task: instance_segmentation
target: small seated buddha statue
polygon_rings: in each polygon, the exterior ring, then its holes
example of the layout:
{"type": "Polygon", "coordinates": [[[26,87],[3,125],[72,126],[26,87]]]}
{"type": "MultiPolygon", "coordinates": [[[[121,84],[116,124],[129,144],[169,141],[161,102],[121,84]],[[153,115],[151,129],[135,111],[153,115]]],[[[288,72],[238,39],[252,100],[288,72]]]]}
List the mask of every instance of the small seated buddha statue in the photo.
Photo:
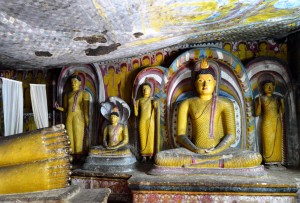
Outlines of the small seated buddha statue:
{"type": "Polygon", "coordinates": [[[109,121],[109,124],[104,127],[103,136],[103,145],[100,145],[91,147],[90,151],[83,168],[87,170],[100,171],[107,171],[108,173],[123,172],[129,172],[134,166],[136,159],[133,155],[130,149],[128,128],[126,124],[130,114],[130,109],[128,105],[121,99],[117,97],[110,97],[107,101],[101,104],[101,112],[104,117],[109,121]]]}
{"type": "Polygon", "coordinates": [[[235,141],[236,133],[234,108],[232,103],[229,99],[218,97],[214,92],[216,88],[217,80],[217,74],[214,68],[210,67],[208,62],[204,59],[201,63],[200,68],[196,76],[194,84],[199,96],[190,98],[184,101],[179,105],[177,127],[177,135],[176,139],[178,144],[183,148],[172,149],[159,152],[154,159],[157,166],[168,167],[203,168],[239,168],[259,166],[262,160],[261,154],[255,152],[236,148],[229,147],[235,141]],[[187,136],[188,116],[191,120],[192,134],[191,139],[187,136]]]}
{"type": "Polygon", "coordinates": [[[117,108],[115,107],[110,114],[110,124],[108,125],[104,128],[103,139],[103,146],[98,146],[91,149],[90,153],[92,154],[103,155],[118,156],[122,155],[131,154],[130,149],[128,145],[129,140],[128,129],[127,125],[126,125],[119,123],[119,112],[117,108]]]}

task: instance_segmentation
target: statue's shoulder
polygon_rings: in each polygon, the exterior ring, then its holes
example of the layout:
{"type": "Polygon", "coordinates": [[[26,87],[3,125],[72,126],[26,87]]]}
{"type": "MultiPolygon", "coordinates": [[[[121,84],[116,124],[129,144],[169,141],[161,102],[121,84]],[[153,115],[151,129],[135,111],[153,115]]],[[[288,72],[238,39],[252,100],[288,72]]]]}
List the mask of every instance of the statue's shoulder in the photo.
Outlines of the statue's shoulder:
{"type": "Polygon", "coordinates": [[[218,97],[217,101],[218,105],[229,106],[233,106],[233,102],[229,99],[224,97],[218,97]]]}
{"type": "Polygon", "coordinates": [[[180,105],[188,105],[194,103],[195,103],[200,99],[197,97],[192,97],[187,99],[186,99],[181,102],[180,105]]]}
{"type": "Polygon", "coordinates": [[[84,98],[85,99],[89,99],[90,97],[89,91],[88,93],[86,90],[83,90],[81,91],[84,98]]]}
{"type": "Polygon", "coordinates": [[[89,92],[85,90],[81,90],[82,93],[85,94],[89,94],[89,92]]]}

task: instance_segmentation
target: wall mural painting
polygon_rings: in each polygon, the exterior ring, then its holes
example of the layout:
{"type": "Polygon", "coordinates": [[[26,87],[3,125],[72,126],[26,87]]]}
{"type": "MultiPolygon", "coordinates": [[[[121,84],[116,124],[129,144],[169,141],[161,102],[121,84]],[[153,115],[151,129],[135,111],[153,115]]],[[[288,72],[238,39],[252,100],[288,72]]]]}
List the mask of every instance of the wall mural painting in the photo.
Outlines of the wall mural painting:
{"type": "Polygon", "coordinates": [[[131,98],[131,94],[133,86],[134,79],[138,73],[140,71],[144,68],[150,66],[159,65],[162,63],[165,56],[163,51],[158,51],[152,54],[143,55],[142,57],[138,58],[132,58],[125,60],[121,60],[117,62],[113,62],[105,63],[93,64],[100,69],[97,71],[102,75],[103,79],[105,94],[105,98],[113,96],[117,96],[121,98],[129,104],[132,102],[131,98]]]}
{"type": "Polygon", "coordinates": [[[284,61],[287,62],[287,43],[286,41],[279,43],[276,42],[272,40],[269,40],[265,41],[251,41],[227,42],[223,43],[223,49],[231,53],[243,62],[248,61],[256,57],[263,56],[275,57],[284,61]]]}
{"type": "MultiPolygon", "coordinates": [[[[27,132],[29,131],[36,130],[37,128],[34,119],[32,111],[30,92],[30,83],[35,84],[46,84],[47,98],[49,104],[51,101],[51,89],[50,91],[51,85],[51,76],[49,71],[47,70],[42,70],[38,69],[32,70],[15,70],[9,69],[11,70],[4,70],[0,71],[0,76],[6,78],[15,80],[20,81],[23,83],[23,93],[24,109],[23,128],[23,132],[27,132]]],[[[3,120],[2,91],[0,93],[0,101],[1,99],[0,106],[0,127],[1,135],[3,134],[4,126],[3,120]]],[[[51,121],[52,114],[50,112],[49,117],[49,121],[51,121]]]]}
{"type": "MultiPolygon", "coordinates": [[[[275,57],[284,61],[286,61],[287,51],[287,46],[286,42],[278,43],[272,40],[268,40],[266,41],[243,41],[235,42],[213,43],[189,44],[170,47],[142,55],[138,57],[127,58],[118,60],[101,62],[93,64],[96,68],[99,68],[98,72],[102,75],[104,81],[105,91],[105,98],[112,96],[118,96],[128,103],[131,103],[130,97],[130,93],[132,90],[133,81],[138,72],[144,68],[151,66],[158,66],[169,67],[176,58],[185,51],[192,48],[203,47],[215,47],[222,48],[232,54],[242,62],[248,62],[258,56],[266,56],[275,57]]],[[[215,57],[210,49],[205,50],[205,56],[209,58],[215,57]]],[[[195,60],[199,55],[196,50],[195,53],[195,60]]],[[[168,74],[172,74],[173,69],[171,69],[168,74]]],[[[229,58],[225,60],[230,60],[230,56],[229,58]]],[[[184,61],[184,58],[180,59],[184,61]]],[[[180,64],[180,61],[176,62],[180,64]]]]}

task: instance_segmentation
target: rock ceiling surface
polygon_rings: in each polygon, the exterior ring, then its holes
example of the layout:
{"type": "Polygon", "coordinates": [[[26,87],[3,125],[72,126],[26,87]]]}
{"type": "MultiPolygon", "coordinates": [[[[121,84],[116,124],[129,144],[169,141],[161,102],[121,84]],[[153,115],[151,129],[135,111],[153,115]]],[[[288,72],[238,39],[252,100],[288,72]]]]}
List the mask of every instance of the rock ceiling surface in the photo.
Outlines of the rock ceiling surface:
{"type": "Polygon", "coordinates": [[[300,26],[300,0],[171,0],[53,0],[49,1],[43,0],[12,0],[6,1],[0,0],[0,66],[7,68],[37,68],[61,66],[72,63],[89,63],[133,56],[169,46],[178,44],[217,41],[231,41],[275,38],[280,39],[298,30],[300,26]]]}

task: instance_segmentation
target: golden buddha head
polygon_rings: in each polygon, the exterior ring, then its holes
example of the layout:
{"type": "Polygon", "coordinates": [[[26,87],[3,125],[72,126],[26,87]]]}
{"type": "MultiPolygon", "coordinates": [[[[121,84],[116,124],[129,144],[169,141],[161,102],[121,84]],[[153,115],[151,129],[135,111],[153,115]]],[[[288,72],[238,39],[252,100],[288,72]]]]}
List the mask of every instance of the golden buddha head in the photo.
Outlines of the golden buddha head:
{"type": "Polygon", "coordinates": [[[208,74],[199,74],[195,82],[195,86],[197,91],[200,95],[212,95],[214,91],[216,85],[216,81],[213,76],[214,75],[208,74]]]}
{"type": "Polygon", "coordinates": [[[27,78],[30,82],[32,80],[33,76],[33,72],[29,71],[27,74],[27,78]]]}
{"type": "Polygon", "coordinates": [[[138,59],[134,59],[132,63],[132,68],[135,69],[136,69],[140,67],[140,63],[138,59]]]}
{"type": "Polygon", "coordinates": [[[125,73],[126,71],[127,73],[127,64],[126,63],[122,63],[121,66],[121,72],[125,73]]]}
{"type": "Polygon", "coordinates": [[[157,52],[159,53],[156,53],[156,63],[159,64],[163,61],[163,54],[161,52],[157,52]]]}
{"type": "Polygon", "coordinates": [[[152,94],[151,93],[152,88],[148,78],[146,78],[144,83],[142,85],[142,90],[144,97],[148,97],[152,94]]]}
{"type": "Polygon", "coordinates": [[[42,71],[38,71],[37,74],[37,79],[42,79],[43,77],[43,72],[42,71]]]}
{"type": "Polygon", "coordinates": [[[71,86],[73,90],[76,89],[80,89],[81,83],[81,78],[80,77],[76,72],[73,76],[72,74],[71,81],[71,86]]]}
{"type": "Polygon", "coordinates": [[[10,72],[9,71],[5,71],[5,78],[10,78],[10,72]]]}
{"type": "Polygon", "coordinates": [[[17,73],[17,79],[18,81],[22,81],[23,79],[23,72],[19,71],[17,73]]]}
{"type": "Polygon", "coordinates": [[[263,89],[265,94],[272,94],[273,93],[275,89],[275,85],[274,82],[273,82],[269,80],[268,80],[264,82],[263,89]]]}
{"type": "Polygon", "coordinates": [[[150,96],[151,92],[151,88],[150,84],[144,83],[142,87],[143,95],[146,96],[150,96]]]}
{"type": "Polygon", "coordinates": [[[108,74],[111,75],[115,73],[115,70],[113,66],[110,66],[108,69],[108,74]]]}
{"type": "Polygon", "coordinates": [[[214,70],[213,68],[209,66],[209,64],[206,59],[207,58],[203,58],[200,65],[200,69],[197,74],[196,80],[194,84],[197,91],[200,95],[212,95],[215,89],[216,83],[216,78],[215,80],[216,75],[214,70]]]}
{"type": "Polygon", "coordinates": [[[232,51],[231,44],[232,43],[225,43],[223,47],[223,49],[227,50],[225,51],[231,52],[232,51]]]}
{"type": "Polygon", "coordinates": [[[144,56],[142,60],[142,66],[149,66],[150,64],[150,60],[149,56],[144,56]]]}
{"type": "Polygon", "coordinates": [[[111,112],[110,117],[110,121],[112,125],[114,125],[118,124],[119,118],[119,112],[117,108],[114,108],[111,112]]]}

